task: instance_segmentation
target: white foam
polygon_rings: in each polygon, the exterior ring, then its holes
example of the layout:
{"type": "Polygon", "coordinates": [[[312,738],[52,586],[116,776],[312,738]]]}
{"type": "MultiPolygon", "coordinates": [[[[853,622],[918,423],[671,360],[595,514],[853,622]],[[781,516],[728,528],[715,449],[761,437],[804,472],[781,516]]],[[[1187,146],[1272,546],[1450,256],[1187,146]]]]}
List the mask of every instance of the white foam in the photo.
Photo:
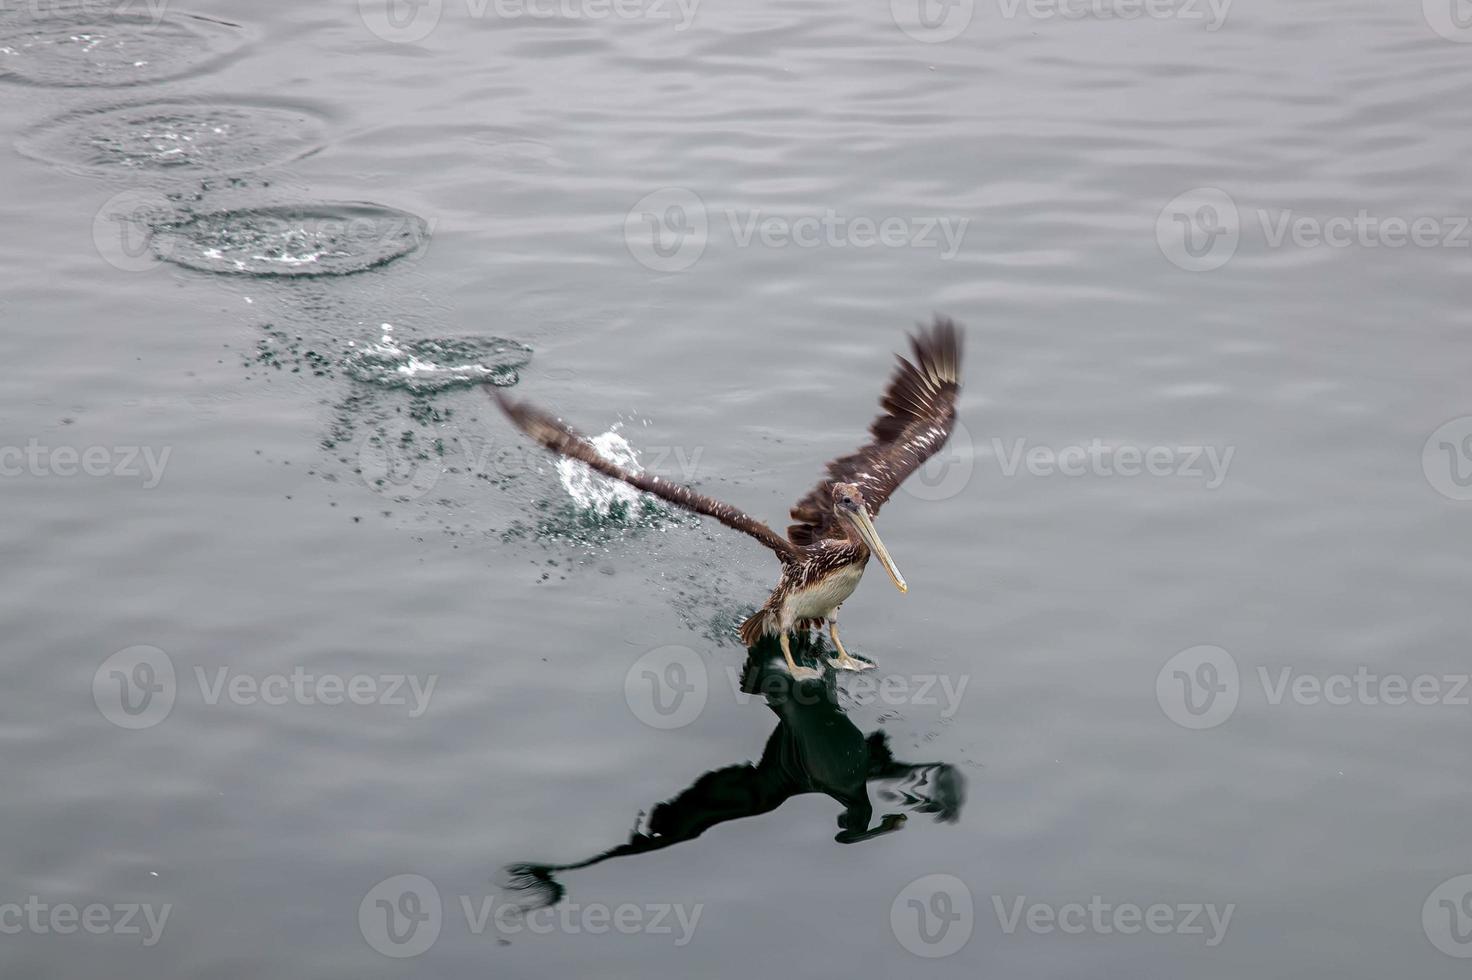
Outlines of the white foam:
{"type": "MultiPolygon", "coordinates": [[[[568,458],[561,458],[556,465],[561,483],[579,507],[595,510],[606,517],[615,505],[622,504],[632,507],[640,500],[641,492],[626,483],[608,478],[594,471],[582,462],[568,458]]],[[[614,429],[589,439],[601,457],[636,473],[643,472],[636,450],[614,429]]]]}

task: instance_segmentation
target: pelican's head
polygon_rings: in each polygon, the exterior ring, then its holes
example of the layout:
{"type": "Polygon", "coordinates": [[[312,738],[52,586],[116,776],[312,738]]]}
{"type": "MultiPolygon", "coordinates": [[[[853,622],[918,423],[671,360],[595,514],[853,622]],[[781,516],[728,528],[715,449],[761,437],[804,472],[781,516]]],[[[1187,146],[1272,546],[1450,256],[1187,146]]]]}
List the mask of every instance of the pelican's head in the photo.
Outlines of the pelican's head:
{"type": "Polygon", "coordinates": [[[851,527],[884,567],[897,588],[902,592],[909,591],[906,583],[875,529],[867,504],[858,486],[851,483],[834,483],[832,490],[833,506],[836,514],[851,527]]]}

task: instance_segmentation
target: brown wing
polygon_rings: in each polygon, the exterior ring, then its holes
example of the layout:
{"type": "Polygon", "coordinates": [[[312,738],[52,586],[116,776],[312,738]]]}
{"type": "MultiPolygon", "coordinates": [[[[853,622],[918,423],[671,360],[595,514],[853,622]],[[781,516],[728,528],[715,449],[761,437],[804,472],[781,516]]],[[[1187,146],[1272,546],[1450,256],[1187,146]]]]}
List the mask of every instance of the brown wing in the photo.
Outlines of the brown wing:
{"type": "Polygon", "coordinates": [[[750,535],[776,552],[779,558],[786,559],[794,554],[792,544],[768,526],[735,507],[699,493],[685,486],[664,480],[656,476],[630,471],[604,458],[585,437],[525,402],[514,402],[494,387],[487,385],[487,390],[512,422],[525,433],[553,452],[576,459],[608,477],[622,481],[684,509],[713,518],[730,527],[750,535]]]}
{"type": "Polygon", "coordinates": [[[937,317],[931,327],[910,336],[913,361],[898,356],[899,366],[880,402],[884,413],[869,427],[873,440],[857,452],[830,462],[825,479],[792,509],[788,537],[798,547],[826,538],[844,536],[833,515],[831,489],[834,483],[855,483],[873,515],[903,481],[946,443],[955,422],[962,345],[960,329],[948,318],[937,317]]]}

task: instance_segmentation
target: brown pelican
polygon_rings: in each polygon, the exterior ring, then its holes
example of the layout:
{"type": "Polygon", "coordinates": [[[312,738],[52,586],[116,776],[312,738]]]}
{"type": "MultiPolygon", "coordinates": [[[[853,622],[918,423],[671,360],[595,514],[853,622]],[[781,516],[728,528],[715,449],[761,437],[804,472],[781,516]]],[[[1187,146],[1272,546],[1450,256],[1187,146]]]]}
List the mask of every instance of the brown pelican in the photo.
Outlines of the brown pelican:
{"type": "Polygon", "coordinates": [[[960,379],[961,333],[951,320],[938,316],[931,327],[910,336],[912,359],[898,357],[899,364],[881,400],[882,413],[870,427],[871,441],[855,453],[829,462],[826,477],[793,507],[786,538],[737,508],[656,476],[636,473],[604,458],[585,437],[532,406],[506,398],[497,387],[487,389],[518,428],[553,452],[577,459],[603,474],[750,535],[773,551],[781,563],[781,579],[764,605],[740,627],[741,639],[750,648],[766,635],[776,634],[791,674],[808,678],[816,672],[795,665],[787,636],[792,631],[826,624],[838,656],[829,662],[836,668],[856,670],[874,666],[850,657],[839,638],[836,612],[857,586],[870,555],[877,558],[901,593],[909,588],[875,529],[873,517],[903,481],[946,443],[954,424],[960,379]]]}

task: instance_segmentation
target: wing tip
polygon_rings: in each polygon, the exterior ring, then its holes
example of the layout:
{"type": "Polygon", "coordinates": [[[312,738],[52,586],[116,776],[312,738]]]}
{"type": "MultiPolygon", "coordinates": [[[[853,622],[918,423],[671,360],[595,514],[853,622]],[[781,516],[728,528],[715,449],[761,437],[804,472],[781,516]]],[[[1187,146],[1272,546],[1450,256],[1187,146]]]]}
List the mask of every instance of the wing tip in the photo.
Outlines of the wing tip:
{"type": "Polygon", "coordinates": [[[486,384],[487,393],[512,423],[520,430],[550,450],[565,454],[569,453],[569,446],[579,438],[576,433],[547,414],[524,401],[518,401],[509,397],[497,386],[486,384]]]}
{"type": "Polygon", "coordinates": [[[940,381],[960,385],[960,367],[964,343],[964,328],[948,315],[935,313],[930,325],[919,324],[916,332],[910,335],[911,348],[918,368],[927,373],[931,373],[940,381]]]}

